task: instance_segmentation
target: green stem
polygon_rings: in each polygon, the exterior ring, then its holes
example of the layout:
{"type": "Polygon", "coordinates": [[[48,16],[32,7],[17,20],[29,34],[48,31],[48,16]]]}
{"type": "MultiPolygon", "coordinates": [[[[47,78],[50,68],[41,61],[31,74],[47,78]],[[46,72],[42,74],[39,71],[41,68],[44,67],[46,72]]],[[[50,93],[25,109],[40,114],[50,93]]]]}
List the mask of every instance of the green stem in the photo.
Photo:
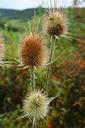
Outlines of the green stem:
{"type": "Polygon", "coordinates": [[[35,89],[35,69],[33,65],[32,67],[32,85],[34,91],[35,89]]]}
{"type": "MultiPolygon", "coordinates": [[[[32,66],[32,83],[33,91],[35,91],[35,68],[36,67],[32,66]]],[[[33,120],[33,123],[32,128],[36,128],[35,120],[33,120]]]]}
{"type": "Polygon", "coordinates": [[[34,119],[33,122],[32,128],[36,128],[36,123],[34,119]]]}
{"type": "Polygon", "coordinates": [[[35,123],[32,127],[32,128],[36,128],[36,127],[35,123]]]}
{"type": "MultiPolygon", "coordinates": [[[[55,42],[53,38],[54,37],[51,37],[51,41],[50,54],[49,63],[51,63],[54,51],[55,47],[55,42]]],[[[50,69],[52,68],[48,67],[47,70],[46,83],[47,90],[48,92],[48,87],[49,77],[50,69]]]]}
{"type": "Polygon", "coordinates": [[[32,128],[36,128],[35,125],[32,125],[32,128]]]}

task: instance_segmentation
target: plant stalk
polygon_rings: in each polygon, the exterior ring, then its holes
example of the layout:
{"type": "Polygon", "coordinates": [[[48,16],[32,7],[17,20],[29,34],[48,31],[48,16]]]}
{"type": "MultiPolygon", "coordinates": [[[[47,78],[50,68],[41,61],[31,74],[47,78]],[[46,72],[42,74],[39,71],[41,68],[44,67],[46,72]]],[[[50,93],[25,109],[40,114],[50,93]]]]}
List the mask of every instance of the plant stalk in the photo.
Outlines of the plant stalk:
{"type": "Polygon", "coordinates": [[[36,128],[36,123],[35,119],[33,119],[33,123],[32,128],[36,128]]]}
{"type": "MultiPolygon", "coordinates": [[[[53,37],[51,37],[51,42],[50,51],[50,55],[49,62],[50,64],[52,60],[55,47],[55,39],[54,41],[53,37]]],[[[48,87],[49,77],[50,69],[51,69],[48,65],[47,70],[46,83],[47,90],[48,92],[48,87]]]]}
{"type": "Polygon", "coordinates": [[[35,89],[35,68],[36,67],[32,66],[32,85],[34,91],[35,89]]]}

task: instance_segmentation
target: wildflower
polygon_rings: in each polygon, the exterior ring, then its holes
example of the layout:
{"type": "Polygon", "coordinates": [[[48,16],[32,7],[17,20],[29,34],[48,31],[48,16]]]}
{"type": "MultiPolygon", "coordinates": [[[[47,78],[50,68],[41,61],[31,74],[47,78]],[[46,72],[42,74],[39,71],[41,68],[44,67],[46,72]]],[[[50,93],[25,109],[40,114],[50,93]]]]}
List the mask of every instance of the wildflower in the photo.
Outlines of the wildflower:
{"type": "Polygon", "coordinates": [[[58,39],[58,37],[66,35],[68,30],[68,24],[67,19],[61,12],[57,11],[53,11],[55,10],[48,12],[47,21],[47,25],[46,30],[48,35],[55,37],[57,37],[58,39]]]}
{"type": "Polygon", "coordinates": [[[23,69],[22,75],[25,79],[26,78],[30,77],[30,73],[28,71],[24,70],[23,69]]]}
{"type": "Polygon", "coordinates": [[[84,68],[85,66],[85,61],[81,61],[80,64],[80,68],[84,68]]]}
{"type": "MultiPolygon", "coordinates": [[[[48,15],[46,17],[46,24],[45,28],[46,36],[47,34],[50,38],[51,46],[50,44],[50,49],[51,53],[50,51],[49,63],[52,61],[55,48],[55,44],[57,40],[55,39],[60,39],[60,37],[67,38],[65,39],[70,39],[68,35],[67,34],[68,28],[68,24],[67,19],[60,11],[56,10],[56,7],[57,1],[55,0],[54,1],[50,0],[51,8],[49,8],[48,15]],[[54,7],[52,9],[52,1],[54,3],[54,7]]],[[[50,67],[48,67],[47,72],[46,82],[47,90],[48,90],[49,77],[50,67]]]]}
{"type": "Polygon", "coordinates": [[[34,34],[31,34],[27,36],[24,41],[22,45],[22,49],[21,53],[22,59],[23,64],[27,66],[38,66],[42,65],[43,61],[43,54],[44,52],[43,47],[42,40],[38,35],[34,34]]]}
{"type": "Polygon", "coordinates": [[[82,104],[80,102],[76,101],[73,105],[73,107],[82,107],[82,104]]]}
{"type": "Polygon", "coordinates": [[[28,95],[24,101],[24,106],[23,106],[25,114],[29,117],[33,119],[34,120],[38,120],[43,119],[47,116],[48,112],[48,107],[50,100],[46,97],[48,96],[44,95],[41,91],[36,91],[32,92],[29,96],[28,95]]]}
{"type": "Polygon", "coordinates": [[[52,128],[52,124],[51,119],[48,119],[47,122],[47,128],[52,128]]]}

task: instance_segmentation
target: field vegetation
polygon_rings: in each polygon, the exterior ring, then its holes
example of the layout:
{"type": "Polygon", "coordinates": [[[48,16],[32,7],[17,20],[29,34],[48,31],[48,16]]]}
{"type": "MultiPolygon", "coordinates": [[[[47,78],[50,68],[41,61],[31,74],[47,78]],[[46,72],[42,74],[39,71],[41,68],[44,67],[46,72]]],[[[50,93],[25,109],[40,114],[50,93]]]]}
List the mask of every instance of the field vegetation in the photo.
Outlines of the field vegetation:
{"type": "MultiPolygon", "coordinates": [[[[57,96],[50,104],[50,111],[46,119],[42,121],[41,120],[38,126],[37,124],[37,128],[85,128],[85,8],[79,8],[73,9],[74,8],[69,8],[64,10],[68,18],[69,24],[69,32],[71,39],[67,40],[63,38],[56,42],[54,56],[52,57],[56,58],[57,57],[56,61],[52,64],[50,66],[52,67],[50,73],[50,77],[48,87],[48,93],[49,97],[53,97],[57,96]]],[[[29,17],[31,18],[19,19],[2,18],[0,21],[0,128],[28,128],[26,127],[32,128],[31,124],[30,122],[28,126],[28,118],[25,118],[17,119],[23,115],[23,110],[22,108],[23,104],[23,100],[26,94],[31,88],[31,77],[30,68],[26,69],[21,69],[23,68],[19,66],[20,50],[20,46],[22,42],[25,35],[30,33],[29,32],[29,21],[33,29],[37,29],[33,27],[34,25],[35,27],[40,19],[39,32],[45,40],[47,51],[49,51],[50,42],[50,38],[45,35],[42,34],[43,20],[43,15],[45,11],[40,7],[37,10],[37,11],[36,15],[29,17]]],[[[36,70],[36,76],[35,80],[36,80],[37,89],[40,88],[40,89],[45,88],[46,74],[46,67],[44,66],[36,70]]]]}

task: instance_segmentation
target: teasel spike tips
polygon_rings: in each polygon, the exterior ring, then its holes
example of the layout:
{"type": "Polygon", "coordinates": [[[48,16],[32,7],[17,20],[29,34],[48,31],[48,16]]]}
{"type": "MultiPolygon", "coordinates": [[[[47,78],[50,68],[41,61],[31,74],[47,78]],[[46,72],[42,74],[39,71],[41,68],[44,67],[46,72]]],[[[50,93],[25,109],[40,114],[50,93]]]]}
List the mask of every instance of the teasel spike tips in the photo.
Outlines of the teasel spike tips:
{"type": "Polygon", "coordinates": [[[29,20],[28,22],[29,30],[30,34],[32,34],[31,24],[29,20]]]}

